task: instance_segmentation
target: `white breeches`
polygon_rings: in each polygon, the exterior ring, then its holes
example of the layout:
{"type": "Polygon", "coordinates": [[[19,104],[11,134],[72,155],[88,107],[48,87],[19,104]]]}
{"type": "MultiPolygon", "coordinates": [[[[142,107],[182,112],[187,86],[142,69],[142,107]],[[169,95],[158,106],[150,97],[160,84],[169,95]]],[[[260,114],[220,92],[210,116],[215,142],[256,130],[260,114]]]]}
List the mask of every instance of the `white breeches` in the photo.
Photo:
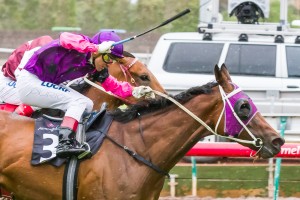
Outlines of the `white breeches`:
{"type": "Polygon", "coordinates": [[[21,101],[26,104],[42,108],[46,108],[59,109],[65,111],[65,116],[71,117],[79,121],[84,111],[91,112],[93,107],[93,102],[88,98],[67,86],[53,84],[53,83],[41,81],[38,77],[32,74],[26,70],[19,71],[17,78],[16,87],[21,101]]]}
{"type": "Polygon", "coordinates": [[[0,74],[0,100],[3,102],[16,105],[20,105],[22,103],[19,97],[18,90],[17,92],[16,85],[16,81],[15,81],[8,77],[5,77],[1,71],[0,74]]]}
{"type": "MultiPolygon", "coordinates": [[[[16,81],[15,81],[8,77],[4,76],[2,72],[0,72],[0,101],[11,104],[15,105],[19,105],[22,103],[19,96],[18,91],[16,88],[16,81]]],[[[14,73],[15,73],[15,76],[17,76],[19,72],[20,72],[31,57],[35,51],[39,49],[41,47],[36,47],[28,51],[25,51],[20,63],[16,69],[14,73]]],[[[35,108],[35,110],[37,109],[39,108],[35,108]]]]}

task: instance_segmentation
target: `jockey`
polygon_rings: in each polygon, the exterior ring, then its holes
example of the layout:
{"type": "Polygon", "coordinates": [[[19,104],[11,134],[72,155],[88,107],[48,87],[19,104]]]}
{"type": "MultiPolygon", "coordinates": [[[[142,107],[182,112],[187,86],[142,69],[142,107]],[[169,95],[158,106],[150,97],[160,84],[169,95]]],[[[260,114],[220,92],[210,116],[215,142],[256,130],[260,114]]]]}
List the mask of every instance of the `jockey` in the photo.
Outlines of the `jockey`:
{"type": "Polygon", "coordinates": [[[29,58],[32,56],[33,52],[40,48],[43,45],[48,43],[53,40],[50,36],[42,36],[27,42],[21,45],[15,49],[6,62],[2,67],[2,73],[0,73],[0,101],[7,103],[11,103],[5,105],[6,110],[10,110],[15,112],[20,115],[29,116],[38,108],[33,107],[22,103],[17,92],[15,85],[16,85],[15,70],[18,68],[23,68],[29,58]]]}
{"type": "Polygon", "coordinates": [[[59,130],[59,142],[56,153],[58,157],[67,157],[73,154],[78,155],[86,150],[78,144],[75,138],[78,124],[81,119],[84,112],[91,113],[93,106],[93,101],[69,87],[61,85],[63,82],[76,79],[88,74],[98,78],[97,80],[101,83],[104,89],[124,98],[131,96],[138,98],[152,92],[151,89],[145,86],[135,87],[126,82],[118,82],[115,78],[108,74],[107,64],[123,57],[123,44],[113,46],[114,42],[120,41],[119,37],[115,32],[109,31],[97,33],[91,38],[81,34],[75,34],[66,32],[62,33],[59,38],[43,46],[35,52],[22,69],[18,68],[15,72],[16,80],[17,78],[16,87],[21,101],[26,104],[42,108],[48,108],[59,109],[66,112],[59,130]]]}

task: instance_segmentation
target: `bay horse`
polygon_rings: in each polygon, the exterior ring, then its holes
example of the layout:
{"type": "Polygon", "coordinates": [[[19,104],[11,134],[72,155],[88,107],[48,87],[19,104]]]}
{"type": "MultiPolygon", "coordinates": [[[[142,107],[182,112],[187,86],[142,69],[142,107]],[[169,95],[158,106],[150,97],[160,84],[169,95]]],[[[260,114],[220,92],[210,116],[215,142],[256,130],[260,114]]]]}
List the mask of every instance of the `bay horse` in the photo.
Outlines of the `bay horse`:
{"type": "MultiPolygon", "coordinates": [[[[130,83],[134,86],[139,86],[143,85],[148,86],[155,90],[165,93],[167,92],[165,91],[151,71],[147,68],[145,64],[140,61],[132,54],[126,51],[123,52],[124,58],[118,60],[118,62],[114,62],[110,64],[108,64],[109,74],[116,78],[120,81],[125,81],[130,83]]],[[[130,97],[126,99],[121,99],[113,95],[111,95],[104,91],[90,85],[88,83],[84,83],[80,92],[91,99],[94,104],[93,110],[99,110],[101,106],[105,101],[106,105],[106,110],[114,110],[119,106],[123,104],[129,104],[127,103],[133,104],[139,101],[133,97],[130,97]]],[[[0,186],[0,199],[1,197],[1,191],[8,195],[10,192],[4,191],[0,186]]],[[[48,114],[52,112],[47,109],[44,109],[43,112],[48,114]]],[[[61,111],[57,111],[56,114],[63,116],[63,114],[61,111]]]]}
{"type": "MultiPolygon", "coordinates": [[[[173,97],[178,102],[182,104],[180,108],[169,99],[161,99],[145,100],[129,107],[125,110],[117,109],[108,113],[114,118],[99,151],[91,158],[82,162],[78,172],[78,194],[77,199],[100,200],[119,200],[123,199],[130,200],[149,200],[158,199],[164,183],[165,175],[187,152],[201,138],[214,132],[222,136],[229,135],[243,145],[257,151],[257,156],[263,158],[270,158],[279,153],[284,141],[257,110],[250,98],[233,83],[224,64],[220,68],[216,65],[214,70],[216,81],[202,86],[191,88],[173,97]],[[160,173],[133,158],[125,152],[129,149],[152,163],[165,173],[160,173]],[[236,121],[243,128],[239,130],[229,126],[236,121]]],[[[62,185],[64,166],[56,167],[46,164],[35,166],[30,165],[34,126],[34,120],[27,118],[19,117],[6,112],[0,112],[0,185],[13,192],[17,200],[45,200],[62,199],[62,185]]]]}

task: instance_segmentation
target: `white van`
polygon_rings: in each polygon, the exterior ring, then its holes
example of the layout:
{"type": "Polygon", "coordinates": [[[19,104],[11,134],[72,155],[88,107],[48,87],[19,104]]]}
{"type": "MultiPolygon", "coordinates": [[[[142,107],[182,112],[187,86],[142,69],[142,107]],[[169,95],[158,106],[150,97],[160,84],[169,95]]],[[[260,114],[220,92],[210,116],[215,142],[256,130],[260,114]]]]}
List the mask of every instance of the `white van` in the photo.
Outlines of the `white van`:
{"type": "MultiPolygon", "coordinates": [[[[259,111],[264,115],[272,126],[279,131],[281,130],[281,116],[288,116],[287,123],[285,130],[285,138],[287,142],[300,142],[300,30],[280,30],[280,27],[272,25],[242,24],[225,24],[219,23],[209,25],[204,29],[200,27],[198,32],[179,32],[169,33],[162,35],[155,47],[150,60],[148,66],[164,87],[171,94],[176,94],[191,87],[205,84],[210,81],[214,80],[213,69],[217,63],[220,67],[224,62],[228,68],[234,83],[238,85],[251,97],[258,107],[259,111]]],[[[214,136],[210,136],[206,139],[213,142],[219,140],[214,136]]]]}

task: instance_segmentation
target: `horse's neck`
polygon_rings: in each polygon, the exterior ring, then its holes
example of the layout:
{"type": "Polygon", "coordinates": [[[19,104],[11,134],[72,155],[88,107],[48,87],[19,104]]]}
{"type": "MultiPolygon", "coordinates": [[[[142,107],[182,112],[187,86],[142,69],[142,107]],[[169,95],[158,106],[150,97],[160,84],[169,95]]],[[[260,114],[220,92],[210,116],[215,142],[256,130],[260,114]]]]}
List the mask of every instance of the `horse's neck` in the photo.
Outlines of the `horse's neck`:
{"type": "MultiPolygon", "coordinates": [[[[198,140],[208,134],[208,130],[182,110],[180,108],[172,106],[165,112],[159,111],[160,113],[150,117],[143,117],[142,122],[147,148],[152,161],[156,164],[167,170],[171,169],[198,140]]],[[[201,95],[196,97],[183,105],[207,124],[212,124],[212,116],[219,116],[215,108],[214,100],[215,96],[209,95],[201,95]]]]}

